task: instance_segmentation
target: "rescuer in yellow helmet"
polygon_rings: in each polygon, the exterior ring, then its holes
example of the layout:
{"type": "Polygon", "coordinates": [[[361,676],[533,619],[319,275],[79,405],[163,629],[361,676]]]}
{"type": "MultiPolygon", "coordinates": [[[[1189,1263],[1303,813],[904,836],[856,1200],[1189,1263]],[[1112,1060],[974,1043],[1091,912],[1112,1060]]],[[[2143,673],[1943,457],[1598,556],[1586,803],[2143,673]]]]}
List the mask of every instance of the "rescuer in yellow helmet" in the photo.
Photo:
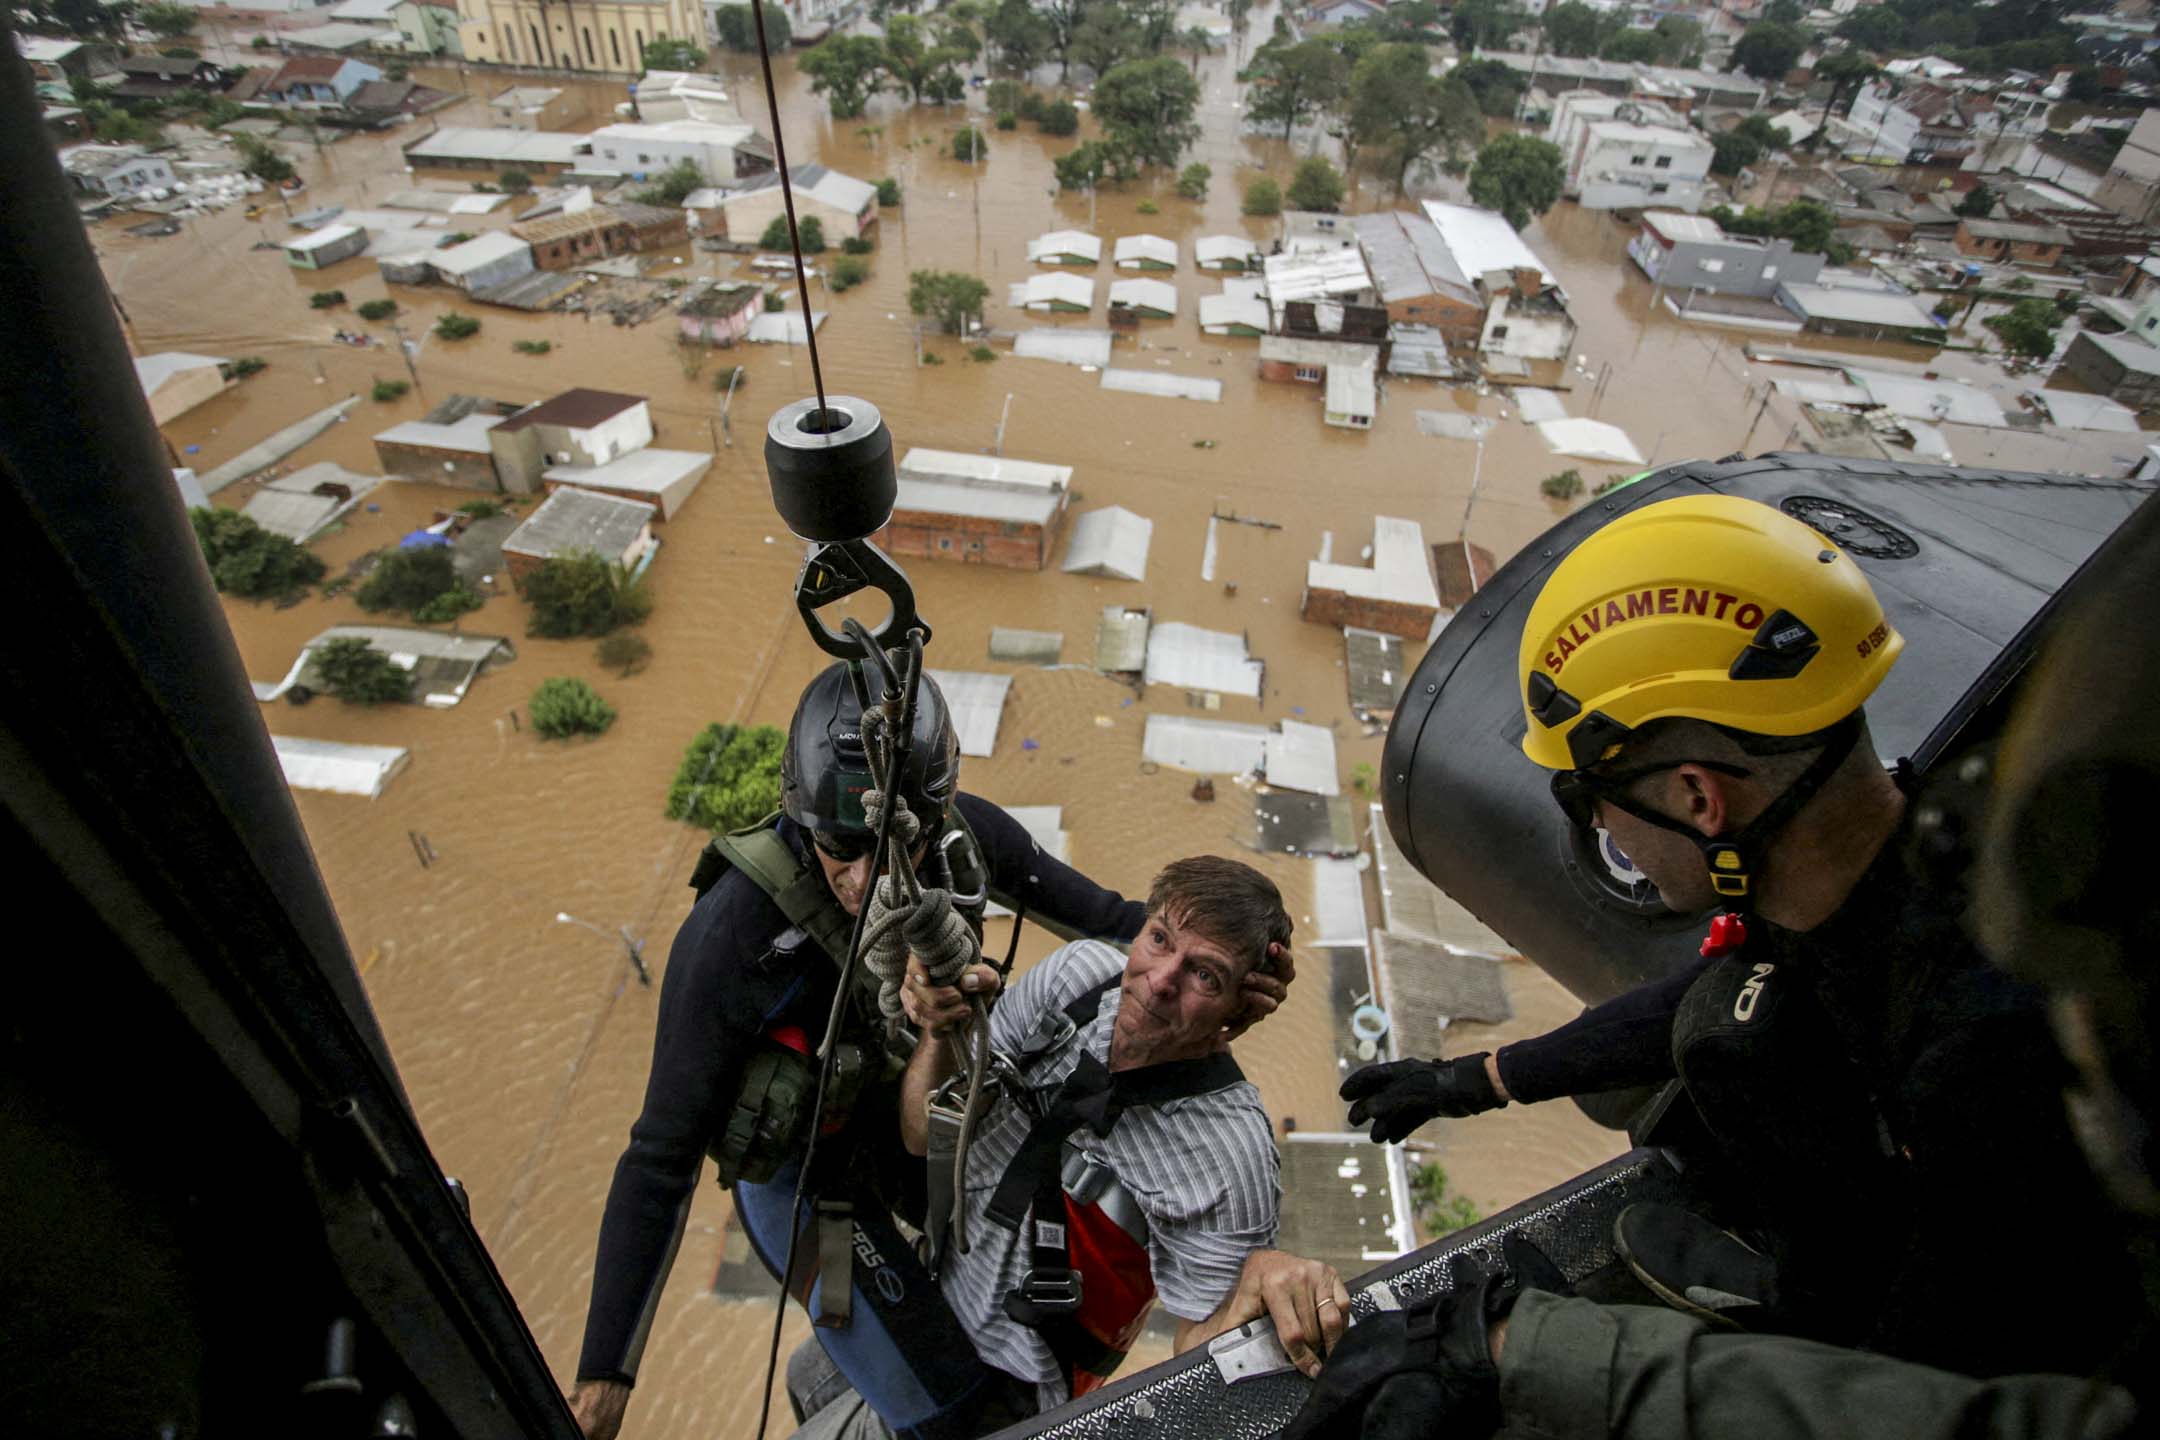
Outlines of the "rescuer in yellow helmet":
{"type": "MultiPolygon", "coordinates": [[[[1723,1326],[1800,1331],[1979,1374],[2080,1367],[2118,1309],[2103,1279],[2074,1316],[2021,1303],[1982,1263],[1998,1219],[1972,1201],[1996,1176],[2083,1174],[2050,1078],[2062,1068],[2035,992],[1987,967],[1960,925],[1963,896],[1922,869],[1909,842],[1903,777],[1876,757],[1861,708],[1894,664],[1904,642],[1851,557],[1801,521],[1756,500],[1706,493],[1642,505],[1596,530],[1552,568],[1525,621],[1519,667],[1528,759],[1552,771],[1553,794],[1573,824],[1602,830],[1680,915],[1717,911],[1699,958],[1546,1034],[1484,1054],[1373,1065],[1346,1078],[1341,1093],[1378,1142],[1400,1141],[1431,1118],[1678,1080],[1710,1135],[1694,1174],[1720,1196],[1719,1219],[1749,1239],[1667,1204],[1631,1205],[1616,1225],[1617,1249],[1648,1290],[1674,1307],[1723,1326]]],[[[2112,1233],[2098,1188],[2072,1180],[2059,1233],[2088,1250],[2112,1233]]]]}

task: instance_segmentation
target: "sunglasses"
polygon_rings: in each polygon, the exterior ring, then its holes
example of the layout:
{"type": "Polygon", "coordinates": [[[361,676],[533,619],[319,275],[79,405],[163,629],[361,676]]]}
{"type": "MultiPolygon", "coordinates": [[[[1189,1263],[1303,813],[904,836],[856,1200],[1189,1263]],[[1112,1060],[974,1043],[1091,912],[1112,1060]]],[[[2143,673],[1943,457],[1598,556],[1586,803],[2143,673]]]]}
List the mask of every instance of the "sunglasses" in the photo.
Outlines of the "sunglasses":
{"type": "Polygon", "coordinates": [[[852,863],[872,853],[876,846],[876,835],[867,833],[848,833],[811,830],[812,843],[823,855],[839,863],[852,863]]]}
{"type": "Polygon", "coordinates": [[[1551,794],[1571,825],[1583,830],[1597,829],[1597,805],[1602,801],[1645,819],[1644,810],[1623,798],[1624,789],[1645,777],[1690,765],[1739,778],[1747,778],[1752,771],[1717,761],[1680,759],[1649,764],[1605,774],[1587,770],[1554,771],[1550,781],[1551,794]]]}

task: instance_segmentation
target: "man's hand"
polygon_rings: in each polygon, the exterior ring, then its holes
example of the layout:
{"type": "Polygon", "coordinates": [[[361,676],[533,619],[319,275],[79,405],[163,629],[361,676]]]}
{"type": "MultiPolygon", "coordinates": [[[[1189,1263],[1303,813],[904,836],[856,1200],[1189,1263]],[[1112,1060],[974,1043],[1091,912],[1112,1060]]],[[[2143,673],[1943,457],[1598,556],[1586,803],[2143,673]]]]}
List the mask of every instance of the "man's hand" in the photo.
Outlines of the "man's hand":
{"type": "Polygon", "coordinates": [[[1328,1264],[1275,1250],[1259,1250],[1248,1256],[1235,1289],[1205,1322],[1180,1322],[1175,1347],[1178,1353],[1264,1315],[1270,1318],[1286,1354],[1308,1378],[1319,1375],[1323,1358],[1345,1332],[1350,1298],[1339,1274],[1328,1264]]]}
{"type": "Polygon", "coordinates": [[[1421,1125],[1438,1116],[1461,1118],[1499,1108],[1507,1103],[1494,1084],[1484,1051],[1452,1060],[1406,1060],[1370,1065],[1349,1075],[1340,1086],[1340,1097],[1354,1102],[1348,1118],[1353,1128],[1371,1122],[1370,1138],[1376,1143],[1395,1143],[1404,1140],[1421,1125]]]}
{"type": "Polygon", "coordinates": [[[1224,1045],[1237,1039],[1253,1026],[1276,1011],[1286,998],[1295,974],[1294,958],[1288,946],[1271,942],[1267,954],[1272,968],[1265,972],[1257,968],[1246,974],[1241,988],[1244,1004],[1237,1017],[1224,1028],[1221,1039],[1224,1045]]]}
{"type": "Polygon", "coordinates": [[[631,1388],[617,1381],[587,1380],[577,1382],[568,1398],[569,1409],[587,1440],[613,1440],[621,1427],[631,1388]]]}
{"type": "Polygon", "coordinates": [[[997,991],[999,982],[996,970],[984,963],[969,967],[960,975],[958,986],[939,986],[932,984],[920,960],[910,956],[900,997],[903,1009],[910,1022],[927,1037],[942,1034],[971,1020],[975,1012],[974,998],[986,999],[997,991]]]}

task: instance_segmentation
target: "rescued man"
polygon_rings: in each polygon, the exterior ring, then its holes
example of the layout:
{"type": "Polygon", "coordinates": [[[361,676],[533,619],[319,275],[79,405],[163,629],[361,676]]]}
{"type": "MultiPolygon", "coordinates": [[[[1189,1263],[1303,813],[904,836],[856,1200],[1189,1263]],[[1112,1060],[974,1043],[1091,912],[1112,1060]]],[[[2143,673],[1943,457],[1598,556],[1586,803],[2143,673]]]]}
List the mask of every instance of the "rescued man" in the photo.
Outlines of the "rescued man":
{"type": "Polygon", "coordinates": [[[1731,495],[1707,494],[1652,502],[1605,524],[1554,565],[1526,619],[1519,660],[1528,759],[1554,772],[1552,792],[1573,825],[1602,828],[1681,915],[1722,908],[1698,961],[1586,1012],[1568,1025],[1488,1054],[1378,1064],[1349,1076],[1341,1090],[1377,1141],[1400,1141],[1426,1120],[1678,1078],[1711,1134],[1723,1211],[1753,1245],[1685,1210],[1653,1203],[1629,1207],[1616,1224],[1617,1247],[1641,1282],[1670,1305],[1720,1323],[1809,1334],[1980,1374],[2079,1369],[2117,1331],[2134,1298],[2120,1278],[2118,1234],[2055,1097],[2064,1071],[2037,994],[1987,966],[1960,922],[1964,896],[1914,863],[1905,777],[1877,759],[1862,710],[1905,644],[1854,561],[1827,538],[1770,505],[1731,495]],[[2082,1302],[2065,1310],[2041,1270],[1987,1263],[2004,1241],[2003,1186],[2049,1174],[2050,1272],[2087,1276],[2082,1302]]]}
{"type": "MultiPolygon", "coordinates": [[[[1179,1353],[1252,1319],[1269,1316],[1287,1353],[1310,1376],[1341,1332],[1349,1296],[1333,1267],[1273,1250],[1279,1215],[1278,1159],[1269,1118],[1230,1054],[1231,1041],[1273,1007],[1250,1003],[1248,975],[1286,971],[1292,925],[1274,885],[1249,865],[1208,855],[1173,862],[1156,877],[1129,957],[1098,941],[1069,943],[1031,968],[990,1010],[989,1045],[1012,1065],[975,1126],[960,1190],[966,1246],[947,1240],[937,1283],[957,1341],[1011,1420],[1099,1385],[1123,1357],[1155,1300],[1175,1319],[1179,1353]]],[[[931,1098],[956,1071],[955,1042],[997,979],[987,966],[965,971],[956,987],[933,986],[913,960],[902,1000],[921,1036],[903,1081],[900,1119],[905,1148],[918,1156],[931,1148],[931,1098]]],[[[898,1429],[859,1393],[849,1393],[807,1348],[790,1367],[790,1391],[808,1417],[804,1438],[866,1440],[898,1429]]]]}

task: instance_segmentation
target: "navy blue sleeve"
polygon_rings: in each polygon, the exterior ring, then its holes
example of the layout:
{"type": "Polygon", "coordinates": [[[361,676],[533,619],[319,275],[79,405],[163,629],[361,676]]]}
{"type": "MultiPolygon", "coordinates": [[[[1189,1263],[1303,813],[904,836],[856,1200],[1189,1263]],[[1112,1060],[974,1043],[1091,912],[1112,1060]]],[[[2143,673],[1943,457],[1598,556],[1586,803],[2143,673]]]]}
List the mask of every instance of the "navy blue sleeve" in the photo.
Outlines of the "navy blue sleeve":
{"type": "Polygon", "coordinates": [[[1543,1035],[1501,1047],[1496,1058],[1501,1080],[1512,1099],[1527,1103],[1665,1081],[1676,1075],[1671,1049],[1672,1023],[1682,998],[1710,962],[1699,959],[1584,1012],[1580,1017],[1543,1035]]]}
{"type": "Polygon", "coordinates": [[[653,1057],[644,1102],[609,1190],[600,1231],[592,1294],[576,1378],[633,1383],[709,1142],[736,1086],[750,1046],[776,1011],[794,1005],[818,969],[788,974],[762,963],[772,938],[788,928],[785,917],[746,876],[729,871],[694,906],[671,947],[658,1007],[653,1057]]]}
{"type": "Polygon", "coordinates": [[[1137,936],[1147,914],[1144,901],[1129,900],[1103,887],[1040,848],[1020,823],[993,803],[964,792],[956,796],[955,806],[974,835],[988,870],[991,896],[1017,911],[1024,905],[1027,919],[1067,939],[1096,938],[1127,942],[1137,936]]]}

